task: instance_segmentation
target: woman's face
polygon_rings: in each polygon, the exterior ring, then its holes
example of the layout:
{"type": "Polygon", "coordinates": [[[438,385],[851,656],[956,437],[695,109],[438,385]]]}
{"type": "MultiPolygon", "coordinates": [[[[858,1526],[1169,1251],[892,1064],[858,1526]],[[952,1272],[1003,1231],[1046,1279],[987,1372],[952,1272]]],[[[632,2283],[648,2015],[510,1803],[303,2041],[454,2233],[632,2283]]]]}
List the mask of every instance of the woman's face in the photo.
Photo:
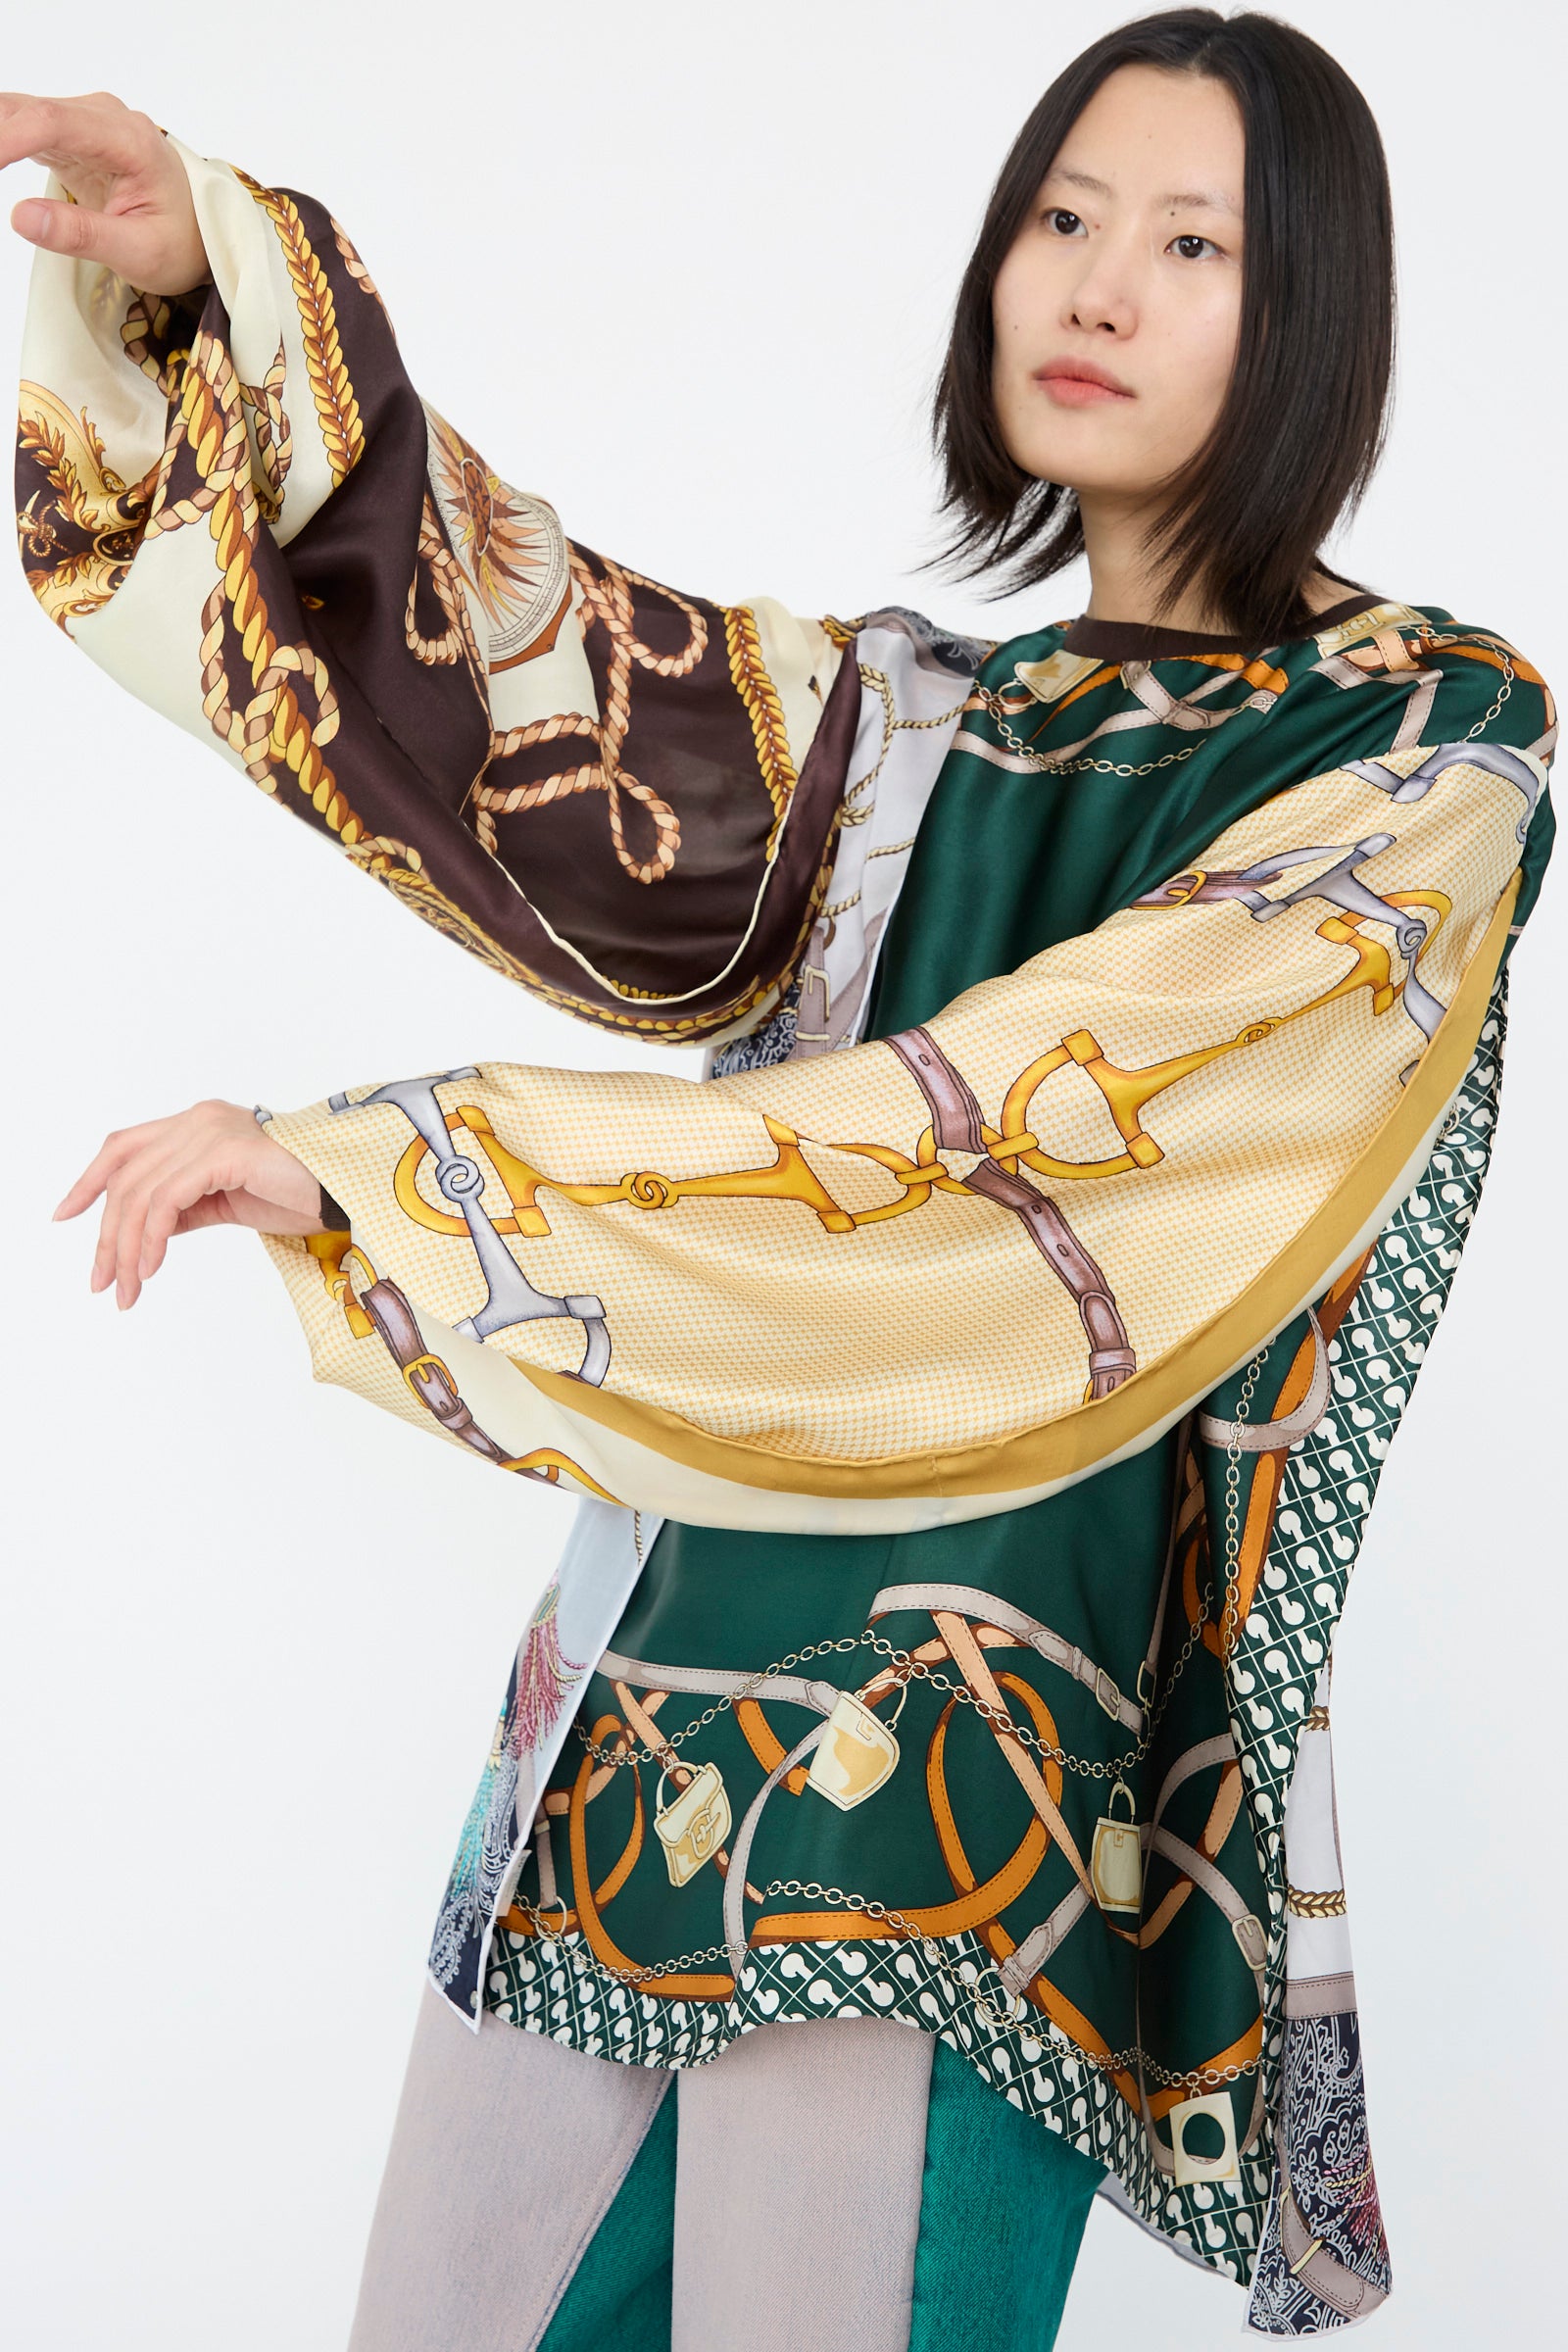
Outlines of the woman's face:
{"type": "Polygon", "coordinates": [[[1107,77],[1071,128],[995,282],[993,393],[1002,437],[1014,462],[1029,474],[1091,494],[1140,505],[1198,450],[1218,416],[1233,368],[1241,311],[1244,129],[1238,107],[1227,86],[1207,76],[1132,64],[1107,77]]]}

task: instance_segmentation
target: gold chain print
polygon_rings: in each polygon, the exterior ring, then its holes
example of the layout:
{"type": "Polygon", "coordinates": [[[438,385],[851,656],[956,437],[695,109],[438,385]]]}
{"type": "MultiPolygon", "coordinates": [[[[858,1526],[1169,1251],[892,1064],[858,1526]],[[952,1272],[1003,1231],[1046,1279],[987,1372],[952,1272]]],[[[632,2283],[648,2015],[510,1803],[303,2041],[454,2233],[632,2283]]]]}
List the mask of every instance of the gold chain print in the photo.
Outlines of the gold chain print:
{"type": "MultiPolygon", "coordinates": [[[[1041,1966],[1005,1970],[1023,1947],[1002,1924],[1001,1914],[1026,1895],[1054,1844],[1084,1890],[1061,1934],[1090,1916],[1135,1952],[1155,1946],[1197,1891],[1193,1879],[1181,1876],[1145,1920],[1123,1927],[1102,1907],[1082,1854],[1060,1811],[1065,1770],[1119,1781],[1147,1753],[1195,1644],[1184,1641],[1136,1740],[1112,1758],[1082,1757],[1063,1747],[1052,1710],[1031,1684],[988,1659],[1022,1644],[1019,1635],[975,1613],[933,1609],[934,1638],[906,1650],[875,1630],[808,1645],[753,1675],[680,1729],[662,1732],[656,1719],[672,1692],[635,1681],[636,1661],[606,1658],[618,1709],[572,1726],[585,1751],[569,1786],[546,1793],[536,1825],[541,1882],[538,1902],[514,1900],[499,1924],[515,1936],[548,1940],[574,1934],[583,1963],[616,1984],[669,2001],[732,1998],[742,1950],[788,1942],[918,1942],[933,1966],[954,1973],[942,1939],[978,1934],[1000,1981],[994,1988],[961,1975],[961,1991],[998,2027],[1019,2028],[1033,2011],[1043,2012],[1112,2083],[1132,2113],[1161,2119],[1183,2100],[1256,2076],[1261,2052],[1262,2012],[1223,2049],[1183,2070],[1167,2069],[1138,2045],[1116,2048],[1041,1966]],[[646,1762],[689,1787],[699,1768],[682,1764],[678,1750],[727,1707],[766,1780],[736,1838],[728,1828],[709,1857],[726,1884],[726,1920],[734,1914],[729,1878],[770,1794],[802,1797],[810,1782],[808,1762],[794,1764],[763,1709],[770,1683],[819,1655],[868,1647],[883,1660],[846,1697],[867,1712],[920,1681],[946,1696],[927,1743],[924,1777],[930,1816],[954,1893],[948,1901],[898,1909],[853,1890],[791,1880],[744,1885],[745,1897],[760,1908],[740,1946],[729,1940],[662,1962],[640,1963],[619,1944],[605,1918],[644,1852],[649,1819],[638,1768],[646,1762]],[[949,1789],[945,1754],[955,1710],[962,1704],[978,1715],[1028,1797],[1032,1814],[1014,1850],[982,1878],[970,1860],[949,1789]],[[630,1769],[631,1819],[619,1850],[596,1879],[588,1856],[587,1810],[630,1769]],[[575,1902],[558,1892],[551,1853],[552,1825],[565,1824],[575,1902]],[[842,1906],[837,1909],[768,1909],[778,1896],[842,1906]]],[[[1242,1809],[1242,1774],[1233,1756],[1221,1772],[1195,1848],[1211,1870],[1242,1809]]]]}

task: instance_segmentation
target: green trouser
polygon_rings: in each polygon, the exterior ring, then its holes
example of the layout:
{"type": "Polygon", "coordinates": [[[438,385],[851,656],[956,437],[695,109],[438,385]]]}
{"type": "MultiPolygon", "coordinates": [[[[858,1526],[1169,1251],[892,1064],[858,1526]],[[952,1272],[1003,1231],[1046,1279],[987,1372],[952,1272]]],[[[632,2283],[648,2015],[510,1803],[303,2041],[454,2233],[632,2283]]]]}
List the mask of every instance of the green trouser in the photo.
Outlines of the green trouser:
{"type": "MultiPolygon", "coordinates": [[[[970,2346],[1019,2352],[1052,2352],[1101,2168],[984,2085],[968,2061],[938,2040],[933,2050],[908,2352],[963,2352],[970,2346]]],[[[590,2240],[542,2339],[541,2352],[669,2352],[678,2103],[663,2099],[613,2200],[590,2240]]]]}

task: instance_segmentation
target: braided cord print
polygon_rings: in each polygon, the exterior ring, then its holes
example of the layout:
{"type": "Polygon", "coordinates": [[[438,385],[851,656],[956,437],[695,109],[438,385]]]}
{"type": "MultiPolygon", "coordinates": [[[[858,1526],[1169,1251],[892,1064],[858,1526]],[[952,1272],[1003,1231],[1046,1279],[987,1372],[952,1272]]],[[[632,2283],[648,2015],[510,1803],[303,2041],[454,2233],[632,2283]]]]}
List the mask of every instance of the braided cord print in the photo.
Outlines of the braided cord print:
{"type": "Polygon", "coordinates": [[[481,844],[494,855],[497,845],[495,820],[587,789],[606,792],[615,858],[633,880],[648,884],[669,872],[680,845],[680,823],[665,801],[621,765],[621,753],[630,722],[630,686],[634,666],[665,679],[690,675],[708,648],[708,622],[696,606],[676,593],[605,558],[602,580],[576,548],[570,552],[571,573],[581,595],[580,623],[584,631],[596,622],[604,627],[612,646],[603,719],[569,711],[515,727],[492,737],[491,760],[507,758],[526,748],[563,739],[586,738],[596,756],[537,779],[510,787],[482,782],[475,791],[476,826],[481,844]],[[633,588],[651,589],[684,612],[690,626],[686,644],[673,655],[656,655],[636,633],[633,588]],[[640,805],[655,828],[652,855],[640,858],[627,842],[621,794],[640,805]]]}

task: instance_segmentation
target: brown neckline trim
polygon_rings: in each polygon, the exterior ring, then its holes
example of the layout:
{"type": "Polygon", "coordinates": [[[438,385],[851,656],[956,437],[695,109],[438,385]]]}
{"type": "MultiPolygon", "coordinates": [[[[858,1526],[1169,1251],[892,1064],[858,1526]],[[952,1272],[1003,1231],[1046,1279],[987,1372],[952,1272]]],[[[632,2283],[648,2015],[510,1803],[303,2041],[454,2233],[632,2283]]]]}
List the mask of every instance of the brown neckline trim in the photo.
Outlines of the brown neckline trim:
{"type": "MultiPolygon", "coordinates": [[[[1070,624],[1061,642],[1063,651],[1117,662],[1170,659],[1185,655],[1253,653],[1262,649],[1250,638],[1170,628],[1146,623],[1118,621],[1081,615],[1070,624]]],[[[1377,592],[1361,591],[1312,615],[1310,628],[1299,633],[1304,636],[1335,626],[1386,600],[1377,592]]]]}

